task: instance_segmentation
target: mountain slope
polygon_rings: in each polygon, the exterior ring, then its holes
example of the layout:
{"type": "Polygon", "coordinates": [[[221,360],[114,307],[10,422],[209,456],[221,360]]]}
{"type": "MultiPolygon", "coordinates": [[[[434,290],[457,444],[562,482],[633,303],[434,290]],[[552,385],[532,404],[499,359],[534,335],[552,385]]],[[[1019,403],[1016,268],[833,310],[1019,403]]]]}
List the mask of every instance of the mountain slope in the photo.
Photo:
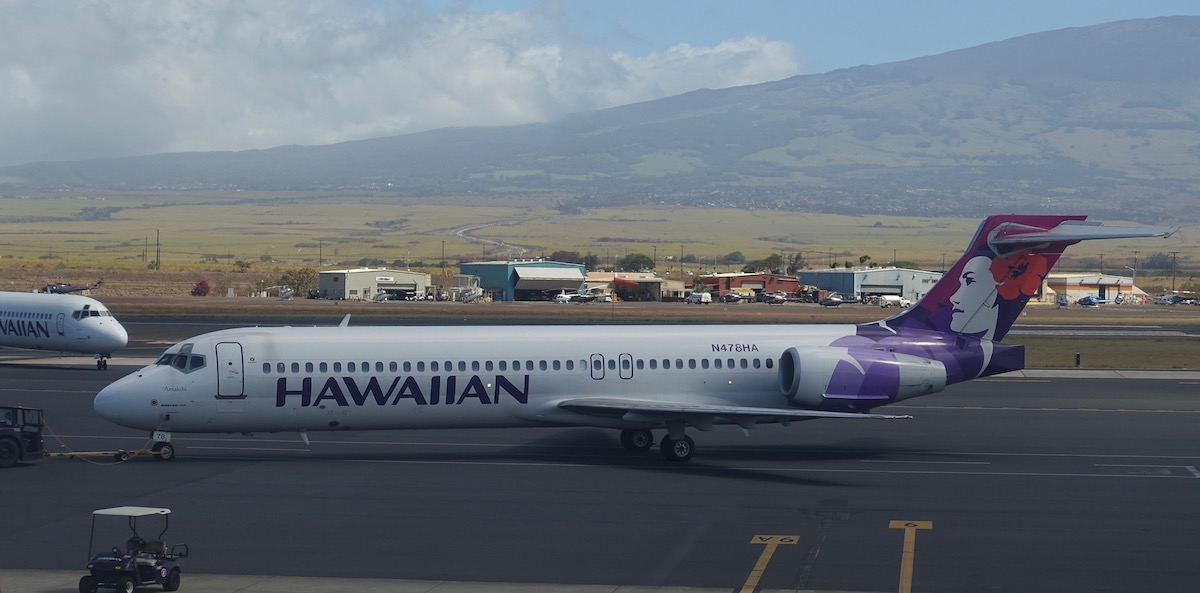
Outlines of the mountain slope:
{"type": "Polygon", "coordinates": [[[573,116],[551,124],[496,128],[450,129],[332,145],[221,153],[184,153],[67,163],[38,163],[0,169],[0,179],[10,187],[81,185],[113,187],[234,186],[256,189],[370,187],[421,195],[463,192],[548,191],[577,196],[591,205],[659,201],[846,212],[976,215],[990,211],[1086,209],[1094,213],[1122,213],[1124,218],[1196,220],[1194,191],[1200,186],[1200,60],[1200,17],[1163,17],[1041,33],[909,61],[847,69],[745,87],[697,91],[670,98],[573,116]]]}

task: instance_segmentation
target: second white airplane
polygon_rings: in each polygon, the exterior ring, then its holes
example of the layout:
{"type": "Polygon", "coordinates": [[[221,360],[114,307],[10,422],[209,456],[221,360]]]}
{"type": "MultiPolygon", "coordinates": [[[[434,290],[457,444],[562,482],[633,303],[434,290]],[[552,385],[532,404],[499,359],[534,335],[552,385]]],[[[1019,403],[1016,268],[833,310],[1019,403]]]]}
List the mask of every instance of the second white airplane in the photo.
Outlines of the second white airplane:
{"type": "Polygon", "coordinates": [[[666,430],[659,447],[667,460],[686,461],[696,449],[686,429],[705,431],[726,423],[750,430],[758,425],[824,418],[880,419],[905,417],[870,413],[880,406],[942,390],[946,385],[1024,368],[1024,348],[999,342],[1066,247],[1086,239],[1167,236],[1170,230],[1144,227],[1115,228],[1086,223],[1083,216],[1005,215],[985,219],[966,253],[918,304],[888,319],[863,325],[543,326],[433,327],[302,327],[233,329],[203,334],[170,347],[157,362],[109,385],[96,396],[93,406],[101,416],[120,425],[153,432],[158,459],[173,458],[172,433],[296,432],[325,431],[485,427],[586,426],[619,429],[624,448],[640,452],[654,445],[653,430],[666,430]]]}
{"type": "Polygon", "coordinates": [[[90,354],[95,357],[98,369],[107,369],[107,361],[113,353],[125,347],[129,341],[127,331],[103,304],[92,298],[69,294],[44,293],[0,292],[0,346],[62,352],[90,354]]]}

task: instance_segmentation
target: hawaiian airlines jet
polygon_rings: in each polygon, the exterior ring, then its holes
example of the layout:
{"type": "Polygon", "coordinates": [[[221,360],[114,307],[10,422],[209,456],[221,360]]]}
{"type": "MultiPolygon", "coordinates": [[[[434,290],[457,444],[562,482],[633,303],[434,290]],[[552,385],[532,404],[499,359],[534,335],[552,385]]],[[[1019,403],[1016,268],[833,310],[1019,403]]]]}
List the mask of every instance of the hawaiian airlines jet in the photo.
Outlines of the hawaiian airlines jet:
{"type": "Polygon", "coordinates": [[[94,299],[78,295],[37,293],[0,292],[0,346],[88,354],[95,355],[98,369],[105,369],[112,353],[125,347],[128,341],[128,333],[104,305],[94,299]]]}
{"type": "Polygon", "coordinates": [[[624,448],[640,452],[653,446],[655,429],[665,431],[659,449],[668,460],[691,459],[695,446],[686,429],[705,431],[726,423],[750,430],[758,425],[824,418],[879,419],[906,417],[872,413],[877,407],[940,391],[947,385],[1024,368],[1023,347],[1000,342],[1067,246],[1089,239],[1168,236],[1172,230],[1146,227],[1110,227],[1084,222],[1084,216],[1006,215],[986,218],[964,255],[918,304],[882,321],[859,325],[546,326],[424,327],[417,329],[342,326],[229,329],[201,335],[172,346],[155,363],[109,385],[94,398],[96,413],[119,425],[152,432],[158,459],[172,459],[171,433],[298,432],[307,443],[307,431],[488,427],[588,426],[618,429],[624,448]]]}

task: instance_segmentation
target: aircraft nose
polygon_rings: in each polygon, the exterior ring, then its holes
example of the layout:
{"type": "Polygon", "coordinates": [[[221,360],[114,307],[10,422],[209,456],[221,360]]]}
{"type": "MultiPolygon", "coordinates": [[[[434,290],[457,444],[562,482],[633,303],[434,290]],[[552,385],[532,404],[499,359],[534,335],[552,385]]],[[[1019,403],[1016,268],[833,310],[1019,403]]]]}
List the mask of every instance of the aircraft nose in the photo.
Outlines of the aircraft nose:
{"type": "Polygon", "coordinates": [[[93,406],[96,413],[101,417],[116,424],[130,428],[147,429],[139,419],[138,409],[134,401],[136,399],[131,392],[127,377],[116,381],[105,387],[94,398],[93,406]]]}
{"type": "Polygon", "coordinates": [[[121,325],[117,324],[110,326],[105,326],[99,334],[99,343],[104,353],[111,353],[126,347],[128,343],[128,333],[121,325]]]}

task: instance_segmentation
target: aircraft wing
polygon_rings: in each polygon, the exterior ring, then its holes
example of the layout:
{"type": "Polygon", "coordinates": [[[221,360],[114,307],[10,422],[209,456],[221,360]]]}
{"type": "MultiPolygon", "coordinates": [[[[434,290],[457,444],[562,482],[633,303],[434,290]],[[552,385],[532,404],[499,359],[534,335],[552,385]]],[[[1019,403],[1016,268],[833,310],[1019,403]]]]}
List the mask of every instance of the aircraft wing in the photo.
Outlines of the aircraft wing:
{"type": "Polygon", "coordinates": [[[559,401],[558,407],[580,413],[608,417],[620,417],[627,420],[654,422],[676,419],[685,419],[694,426],[707,426],[717,418],[724,418],[743,426],[751,425],[761,419],[772,419],[781,421],[826,418],[861,419],[911,419],[906,415],[892,415],[739,406],[718,403],[692,402],[667,402],[611,397],[588,397],[559,401]]]}

